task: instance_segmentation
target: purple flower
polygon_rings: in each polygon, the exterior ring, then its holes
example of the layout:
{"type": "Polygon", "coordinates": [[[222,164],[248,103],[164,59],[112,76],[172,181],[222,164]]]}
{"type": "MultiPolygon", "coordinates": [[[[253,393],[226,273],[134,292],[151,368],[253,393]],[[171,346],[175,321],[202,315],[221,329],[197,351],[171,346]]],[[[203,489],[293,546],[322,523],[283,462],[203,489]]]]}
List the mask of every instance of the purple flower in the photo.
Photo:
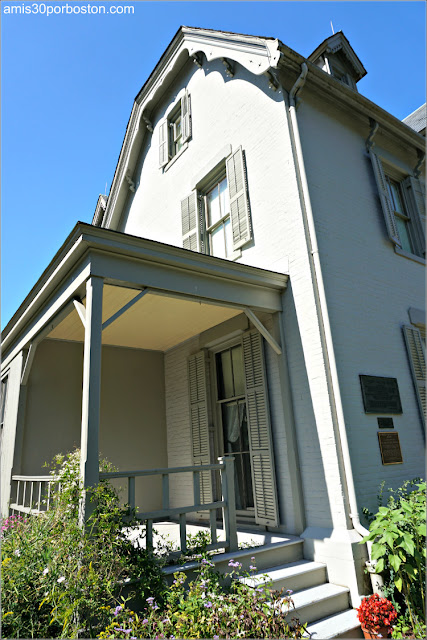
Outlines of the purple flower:
{"type": "Polygon", "coordinates": [[[219,640],[219,636],[218,635],[214,635],[213,638],[213,640],[219,640]]]}
{"type": "Polygon", "coordinates": [[[256,566],[250,565],[250,567],[249,567],[251,571],[256,571],[257,567],[256,569],[256,566]]]}
{"type": "Polygon", "coordinates": [[[152,604],[154,602],[155,598],[153,597],[149,597],[145,600],[150,604],[152,604]]]}
{"type": "Polygon", "coordinates": [[[293,593],[293,590],[289,589],[285,592],[290,595],[293,593]]]}
{"type": "Polygon", "coordinates": [[[115,608],[114,612],[114,616],[116,616],[122,611],[123,607],[120,605],[119,605],[115,608]]]}
{"type": "Polygon", "coordinates": [[[144,625],[148,623],[149,622],[148,619],[145,618],[142,622],[143,625],[144,623],[144,625]]]}
{"type": "Polygon", "coordinates": [[[207,608],[211,608],[213,606],[211,601],[209,601],[203,605],[205,606],[203,607],[207,608]]]}
{"type": "Polygon", "coordinates": [[[168,619],[166,618],[162,620],[163,625],[164,624],[168,622],[168,619]]]}
{"type": "Polygon", "coordinates": [[[255,561],[255,556],[252,556],[251,559],[251,561],[255,561]]]}
{"type": "Polygon", "coordinates": [[[124,632],[125,630],[120,627],[118,627],[114,629],[115,631],[120,632],[124,632]]]}

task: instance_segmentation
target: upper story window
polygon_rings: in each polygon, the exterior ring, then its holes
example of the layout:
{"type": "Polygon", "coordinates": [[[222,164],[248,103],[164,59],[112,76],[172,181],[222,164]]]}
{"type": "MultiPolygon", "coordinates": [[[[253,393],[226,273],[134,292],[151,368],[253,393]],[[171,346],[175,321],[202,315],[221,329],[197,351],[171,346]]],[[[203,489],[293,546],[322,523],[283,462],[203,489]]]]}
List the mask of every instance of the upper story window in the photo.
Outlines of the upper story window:
{"type": "Polygon", "coordinates": [[[167,116],[159,125],[159,163],[160,167],[164,167],[184,150],[185,144],[191,137],[191,101],[190,96],[186,90],[184,94],[180,99],[177,104],[172,107],[167,116]]]}
{"type": "Polygon", "coordinates": [[[7,387],[8,380],[7,376],[1,380],[0,404],[0,448],[1,446],[3,433],[4,421],[6,403],[7,387]]]}
{"type": "Polygon", "coordinates": [[[198,186],[192,193],[181,201],[181,209],[183,244],[184,248],[205,253],[219,257],[233,259],[239,256],[241,247],[247,244],[252,238],[252,231],[246,180],[246,169],[243,151],[240,147],[224,161],[220,162],[198,186]]]}
{"type": "Polygon", "coordinates": [[[371,149],[369,153],[371,159],[388,235],[395,247],[396,252],[411,257],[425,258],[425,186],[423,182],[412,176],[403,177],[393,168],[384,165],[382,159],[371,149]]]}

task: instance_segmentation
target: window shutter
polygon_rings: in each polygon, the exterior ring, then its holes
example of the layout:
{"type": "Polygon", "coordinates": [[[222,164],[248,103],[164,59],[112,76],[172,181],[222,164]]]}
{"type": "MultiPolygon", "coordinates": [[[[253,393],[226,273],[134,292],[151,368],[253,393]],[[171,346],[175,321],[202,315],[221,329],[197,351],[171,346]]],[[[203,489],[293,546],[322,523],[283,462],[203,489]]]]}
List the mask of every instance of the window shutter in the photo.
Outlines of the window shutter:
{"type": "Polygon", "coordinates": [[[425,186],[421,181],[411,176],[410,176],[404,180],[403,184],[405,196],[407,202],[411,213],[411,219],[416,231],[416,243],[418,247],[418,252],[420,256],[425,256],[425,233],[426,223],[425,200],[425,186]]]}
{"type": "Polygon", "coordinates": [[[232,225],[233,250],[237,250],[251,240],[252,236],[251,229],[251,223],[247,191],[246,176],[246,168],[242,148],[240,148],[228,158],[226,162],[227,179],[229,192],[231,225],[232,225]]]}
{"type": "Polygon", "coordinates": [[[159,128],[159,166],[162,167],[168,163],[169,159],[169,144],[168,127],[168,123],[166,119],[160,123],[159,128]]]}
{"type": "Polygon", "coordinates": [[[371,160],[374,174],[376,181],[385,221],[388,234],[392,242],[396,245],[401,246],[394,215],[393,208],[390,196],[388,192],[384,171],[380,158],[370,149],[369,153],[371,160]]]}
{"type": "Polygon", "coordinates": [[[243,334],[243,348],[247,403],[247,415],[255,510],[256,523],[268,526],[278,526],[279,520],[276,483],[275,476],[268,400],[264,360],[262,337],[256,330],[243,334]]]}
{"type": "Polygon", "coordinates": [[[197,191],[193,191],[190,195],[181,201],[182,237],[183,235],[183,247],[193,251],[200,251],[200,231],[199,227],[200,223],[200,219],[198,203],[197,191]]]}
{"type": "Polygon", "coordinates": [[[192,132],[191,111],[191,98],[186,89],[184,96],[181,99],[181,110],[182,132],[182,141],[184,142],[188,140],[191,136],[192,132]]]}
{"type": "Polygon", "coordinates": [[[426,407],[426,371],[425,354],[421,336],[420,330],[411,325],[403,325],[403,331],[410,364],[416,390],[423,425],[427,418],[426,407]]]}
{"type": "MultiPolygon", "coordinates": [[[[209,428],[209,419],[207,385],[207,362],[206,353],[202,351],[189,357],[188,362],[189,389],[191,424],[192,442],[193,465],[207,464],[211,464],[209,428]]],[[[212,472],[208,471],[200,473],[200,491],[201,503],[204,504],[212,502],[212,472]]]]}

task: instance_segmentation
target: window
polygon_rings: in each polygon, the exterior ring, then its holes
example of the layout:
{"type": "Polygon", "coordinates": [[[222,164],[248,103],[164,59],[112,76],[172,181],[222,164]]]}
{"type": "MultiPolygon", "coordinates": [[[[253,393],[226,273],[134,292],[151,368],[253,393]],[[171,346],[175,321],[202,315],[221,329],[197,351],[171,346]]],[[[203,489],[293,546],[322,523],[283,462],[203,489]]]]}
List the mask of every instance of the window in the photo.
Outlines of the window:
{"type": "Polygon", "coordinates": [[[409,226],[410,218],[405,207],[400,186],[399,183],[388,176],[386,176],[387,187],[392,205],[392,209],[395,220],[395,222],[402,249],[411,253],[413,253],[413,246],[410,238],[408,226],[409,226]]]}
{"type": "Polygon", "coordinates": [[[252,231],[246,181],[246,171],[244,155],[241,147],[235,152],[230,154],[226,160],[219,163],[209,174],[206,179],[201,180],[196,189],[188,196],[181,201],[181,208],[183,247],[195,251],[199,251],[223,258],[234,258],[241,254],[237,252],[252,239],[252,231]]]}
{"type": "Polygon", "coordinates": [[[425,259],[425,186],[421,181],[412,176],[404,176],[392,167],[384,167],[381,158],[371,150],[369,152],[376,181],[381,204],[388,235],[395,247],[396,252],[407,257],[416,256],[425,259]]]}
{"type": "Polygon", "coordinates": [[[204,207],[206,219],[206,231],[208,247],[208,252],[212,255],[224,258],[232,256],[233,252],[232,232],[231,228],[229,194],[226,175],[222,179],[216,180],[214,186],[209,189],[206,194],[204,200],[204,207]]]}
{"type": "Polygon", "coordinates": [[[184,145],[191,136],[191,104],[190,97],[187,90],[177,104],[171,110],[167,117],[159,124],[159,161],[160,167],[164,167],[184,149],[184,145]]]}
{"type": "Polygon", "coordinates": [[[4,423],[5,408],[6,404],[7,386],[8,379],[6,376],[1,382],[1,387],[0,408],[0,421],[1,429],[3,429],[4,423]]]}

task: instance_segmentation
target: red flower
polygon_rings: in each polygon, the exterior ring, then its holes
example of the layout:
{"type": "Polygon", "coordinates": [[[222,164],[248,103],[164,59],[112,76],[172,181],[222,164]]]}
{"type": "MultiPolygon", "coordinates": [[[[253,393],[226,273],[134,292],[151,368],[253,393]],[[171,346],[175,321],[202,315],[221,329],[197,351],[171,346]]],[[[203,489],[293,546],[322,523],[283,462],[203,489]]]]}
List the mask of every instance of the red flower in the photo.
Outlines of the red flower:
{"type": "Polygon", "coordinates": [[[381,626],[386,626],[390,627],[393,622],[397,619],[397,613],[392,603],[385,598],[381,598],[378,593],[363,599],[358,611],[358,620],[368,629],[377,631],[381,626]]]}

